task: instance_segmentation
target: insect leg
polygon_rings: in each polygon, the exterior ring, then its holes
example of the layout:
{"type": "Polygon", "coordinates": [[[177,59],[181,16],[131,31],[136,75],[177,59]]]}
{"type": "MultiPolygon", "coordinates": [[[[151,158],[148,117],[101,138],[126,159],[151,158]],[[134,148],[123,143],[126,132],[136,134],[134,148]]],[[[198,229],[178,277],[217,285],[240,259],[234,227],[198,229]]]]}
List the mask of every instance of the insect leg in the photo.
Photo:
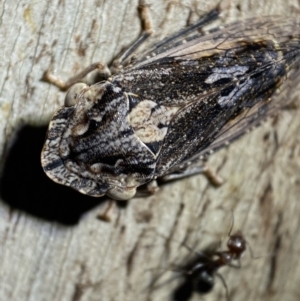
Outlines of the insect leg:
{"type": "Polygon", "coordinates": [[[175,180],[194,175],[199,174],[201,173],[205,175],[212,185],[217,187],[223,184],[224,180],[214,171],[206,165],[197,165],[197,163],[189,166],[186,169],[169,174],[160,178],[161,181],[164,182],[175,180]]]}
{"type": "Polygon", "coordinates": [[[159,187],[157,182],[158,181],[154,180],[138,188],[138,190],[136,192],[135,197],[139,197],[137,198],[144,197],[148,197],[155,194],[158,190],[159,192],[159,187]]]}
{"type": "Polygon", "coordinates": [[[210,166],[205,165],[204,168],[203,173],[213,186],[217,187],[221,186],[224,182],[223,178],[217,174],[214,170],[209,167],[210,166]]]}
{"type": "Polygon", "coordinates": [[[217,273],[215,275],[220,279],[226,291],[226,300],[229,301],[230,301],[229,293],[228,288],[228,287],[225,280],[221,274],[217,273]]]}
{"type": "Polygon", "coordinates": [[[147,2],[144,0],[140,0],[139,2],[138,9],[139,17],[141,21],[142,31],[142,32],[139,38],[128,48],[118,57],[113,61],[112,66],[112,67],[115,73],[116,72],[120,69],[122,69],[122,63],[140,47],[154,32],[151,19],[149,9],[149,5],[145,3],[147,2]]]}
{"type": "Polygon", "coordinates": [[[64,81],[60,79],[52,74],[47,70],[44,74],[42,80],[50,83],[56,86],[60,89],[64,91],[68,90],[70,87],[76,83],[81,82],[84,77],[93,71],[97,69],[99,73],[108,78],[111,73],[109,69],[106,64],[101,63],[97,62],[99,63],[94,63],[87,67],[77,74],[66,81],[64,81]]]}
{"type": "MultiPolygon", "coordinates": [[[[149,12],[149,5],[146,4],[144,0],[140,0],[138,9],[142,25],[143,32],[139,38],[124,52],[120,56],[114,60],[112,64],[112,68],[113,72],[116,72],[123,67],[120,65],[125,61],[128,56],[132,55],[135,50],[149,37],[153,34],[152,23],[149,12]]],[[[55,85],[60,89],[64,91],[68,90],[72,85],[81,81],[87,75],[93,71],[98,69],[99,74],[103,76],[104,78],[108,78],[112,73],[106,64],[98,62],[90,65],[74,76],[65,81],[62,80],[52,74],[48,70],[43,74],[42,80],[50,83],[55,85]]]]}
{"type": "Polygon", "coordinates": [[[98,219],[107,222],[111,222],[111,218],[113,210],[115,210],[116,205],[116,201],[114,200],[109,200],[109,202],[103,213],[98,214],[97,217],[98,219]]]}
{"type": "MultiPolygon", "coordinates": [[[[148,53],[157,52],[164,52],[164,50],[168,49],[173,45],[177,43],[181,42],[191,34],[206,25],[212,22],[217,19],[218,19],[220,11],[220,7],[217,7],[212,10],[200,18],[196,23],[189,26],[164,39],[159,43],[155,44],[155,47],[151,48],[148,53]]],[[[146,53],[145,56],[147,55],[146,53]]]]}
{"type": "Polygon", "coordinates": [[[240,260],[237,260],[237,263],[235,264],[232,263],[228,264],[229,267],[237,269],[241,269],[242,266],[240,260]]]}
{"type": "MultiPolygon", "coordinates": [[[[200,173],[204,175],[213,186],[217,187],[221,186],[224,182],[224,181],[216,172],[206,165],[197,166],[193,165],[192,165],[187,168],[179,171],[174,172],[159,178],[159,182],[163,183],[195,175],[200,173]]],[[[159,186],[156,180],[153,180],[147,184],[145,188],[141,189],[138,190],[135,196],[140,197],[149,196],[154,194],[159,190],[159,186]]]]}

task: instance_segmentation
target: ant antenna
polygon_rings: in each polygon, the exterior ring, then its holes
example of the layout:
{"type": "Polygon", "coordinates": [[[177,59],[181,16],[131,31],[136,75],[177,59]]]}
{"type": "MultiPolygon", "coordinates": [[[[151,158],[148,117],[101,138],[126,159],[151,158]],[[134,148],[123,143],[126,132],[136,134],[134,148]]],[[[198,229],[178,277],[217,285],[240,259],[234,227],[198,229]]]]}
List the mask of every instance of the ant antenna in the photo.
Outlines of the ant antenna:
{"type": "Polygon", "coordinates": [[[232,219],[230,220],[232,220],[230,228],[228,233],[228,237],[230,237],[233,229],[234,223],[234,213],[232,209],[230,210],[232,217],[232,219]]]}

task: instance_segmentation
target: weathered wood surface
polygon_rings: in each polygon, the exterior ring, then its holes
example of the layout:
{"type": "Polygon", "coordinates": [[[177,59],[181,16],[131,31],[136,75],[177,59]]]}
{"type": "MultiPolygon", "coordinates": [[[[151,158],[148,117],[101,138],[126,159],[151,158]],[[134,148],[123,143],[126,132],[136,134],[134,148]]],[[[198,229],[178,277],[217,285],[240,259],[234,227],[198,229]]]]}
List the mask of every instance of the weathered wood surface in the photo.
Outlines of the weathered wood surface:
{"type": "MultiPolygon", "coordinates": [[[[111,223],[101,222],[97,217],[107,204],[102,200],[87,197],[53,183],[43,174],[38,160],[48,122],[53,113],[63,102],[64,94],[55,87],[40,81],[44,71],[49,68],[56,74],[64,78],[95,61],[109,62],[121,49],[135,40],[141,30],[137,12],[137,1],[35,1],[3,1],[0,6],[1,71],[0,78],[0,144],[2,169],[0,215],[0,300],[92,301],[97,300],[169,300],[180,278],[173,279],[175,274],[170,267],[171,263],[180,263],[190,252],[179,244],[183,241],[199,250],[223,237],[224,244],[232,220],[231,209],[234,213],[234,228],[242,230],[254,253],[255,260],[246,252],[240,270],[225,268],[220,271],[227,283],[231,300],[300,300],[300,246],[299,205],[300,185],[299,101],[295,97],[296,109],[282,111],[275,122],[269,121],[229,147],[210,157],[210,163],[226,180],[225,184],[216,190],[200,175],[164,186],[154,197],[130,200],[126,208],[114,209],[111,223]],[[26,127],[16,136],[16,130],[22,126],[26,127]],[[14,136],[16,144],[10,149],[14,136]]],[[[277,14],[299,16],[299,2],[290,0],[264,1],[222,1],[223,12],[220,23],[252,16],[277,14]]],[[[155,30],[167,32],[184,26],[190,14],[190,8],[206,11],[213,7],[213,3],[185,1],[173,1],[172,9],[167,9],[169,1],[149,0],[155,30]]],[[[225,300],[225,289],[217,279],[215,289],[210,294],[203,296],[194,295],[193,300],[225,300]]]]}

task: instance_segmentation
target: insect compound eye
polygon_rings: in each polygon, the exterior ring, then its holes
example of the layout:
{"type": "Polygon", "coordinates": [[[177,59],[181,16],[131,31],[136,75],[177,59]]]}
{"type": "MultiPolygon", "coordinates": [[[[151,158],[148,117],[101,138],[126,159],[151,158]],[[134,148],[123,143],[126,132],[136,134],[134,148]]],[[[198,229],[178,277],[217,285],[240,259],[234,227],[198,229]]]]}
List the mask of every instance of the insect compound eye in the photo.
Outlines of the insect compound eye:
{"type": "Polygon", "coordinates": [[[213,289],[215,282],[214,278],[214,274],[209,270],[204,269],[200,269],[200,270],[197,274],[193,276],[193,283],[194,291],[195,291],[200,294],[204,294],[209,292],[213,289]]]}
{"type": "Polygon", "coordinates": [[[77,83],[72,86],[71,86],[67,92],[65,99],[65,101],[64,105],[67,107],[73,106],[77,103],[78,99],[78,97],[81,91],[86,88],[89,87],[87,84],[83,83],[77,83]]]}

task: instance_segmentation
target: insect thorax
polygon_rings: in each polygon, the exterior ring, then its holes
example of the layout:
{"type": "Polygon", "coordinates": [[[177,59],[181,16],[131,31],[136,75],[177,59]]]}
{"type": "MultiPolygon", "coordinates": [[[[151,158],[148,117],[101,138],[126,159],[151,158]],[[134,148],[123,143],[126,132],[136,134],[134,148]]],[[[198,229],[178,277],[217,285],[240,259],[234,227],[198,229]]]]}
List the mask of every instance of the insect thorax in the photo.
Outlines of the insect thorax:
{"type": "Polygon", "coordinates": [[[110,82],[101,82],[82,90],[76,97],[78,101],[74,106],[64,107],[58,110],[49,127],[48,138],[42,154],[42,160],[43,166],[49,177],[59,183],[70,186],[84,193],[94,196],[100,196],[106,193],[112,197],[119,199],[131,198],[135,193],[136,187],[152,180],[156,162],[156,152],[148,147],[153,141],[147,140],[147,131],[153,126],[151,122],[143,128],[138,129],[145,121],[145,112],[151,108],[147,102],[139,102],[137,97],[126,92],[120,87],[110,82]],[[135,110],[134,119],[130,114],[131,110],[135,110]],[[135,108],[131,107],[134,102],[135,108]]]}

